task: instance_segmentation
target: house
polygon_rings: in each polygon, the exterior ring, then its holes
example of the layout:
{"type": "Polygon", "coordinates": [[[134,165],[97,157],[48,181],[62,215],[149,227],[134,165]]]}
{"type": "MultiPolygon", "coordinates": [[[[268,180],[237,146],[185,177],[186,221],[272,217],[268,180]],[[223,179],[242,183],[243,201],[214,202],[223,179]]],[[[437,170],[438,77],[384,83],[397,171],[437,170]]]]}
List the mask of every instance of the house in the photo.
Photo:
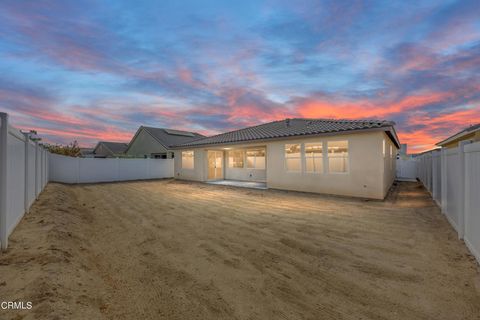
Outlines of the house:
{"type": "Polygon", "coordinates": [[[93,156],[96,158],[112,158],[122,156],[124,155],[126,148],[127,150],[128,145],[127,143],[111,142],[105,141],[102,141],[98,142],[93,151],[93,156]]]}
{"type": "Polygon", "coordinates": [[[80,148],[79,156],[83,158],[94,158],[94,148],[80,148]]]}
{"type": "Polygon", "coordinates": [[[470,141],[474,142],[476,141],[480,141],[480,122],[479,124],[473,125],[467,128],[466,128],[459,132],[436,144],[438,146],[446,148],[453,148],[457,147],[459,142],[462,141],[470,141]]]}
{"type": "Polygon", "coordinates": [[[396,153],[400,146],[393,122],[376,120],[285,119],[199,139],[173,147],[175,151],[174,170],[175,178],[205,182],[230,180],[239,181],[258,182],[270,188],[379,199],[383,199],[387,193],[395,178],[396,153]]]}
{"type": "Polygon", "coordinates": [[[141,126],[140,127],[128,145],[125,153],[129,156],[133,157],[152,158],[173,158],[173,152],[169,146],[190,142],[204,137],[203,135],[193,132],[183,131],[172,129],[141,126]]]}

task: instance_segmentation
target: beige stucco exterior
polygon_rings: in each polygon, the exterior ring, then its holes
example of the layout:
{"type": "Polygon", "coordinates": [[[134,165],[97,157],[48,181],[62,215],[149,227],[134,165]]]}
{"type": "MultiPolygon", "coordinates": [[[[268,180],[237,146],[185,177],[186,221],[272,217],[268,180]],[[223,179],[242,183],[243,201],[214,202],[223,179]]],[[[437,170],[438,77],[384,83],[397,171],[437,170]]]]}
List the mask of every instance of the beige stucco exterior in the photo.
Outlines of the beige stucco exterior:
{"type": "Polygon", "coordinates": [[[480,141],[480,131],[476,131],[460,137],[454,140],[444,144],[441,144],[439,145],[445,148],[454,148],[458,147],[460,141],[466,141],[470,140],[476,142],[480,141]]]}
{"type": "Polygon", "coordinates": [[[164,146],[149,133],[145,129],[141,129],[131,142],[128,149],[127,148],[126,154],[133,157],[152,157],[156,154],[166,154],[167,158],[171,158],[173,153],[171,150],[167,150],[164,146]]]}
{"type": "Polygon", "coordinates": [[[100,144],[94,149],[95,157],[112,157],[114,156],[112,152],[105,147],[105,146],[100,144]]]}
{"type": "Polygon", "coordinates": [[[397,149],[388,136],[382,131],[369,131],[349,134],[343,134],[327,136],[313,136],[243,144],[224,145],[213,147],[204,147],[175,150],[175,178],[180,179],[199,181],[207,181],[207,173],[208,167],[207,154],[208,150],[222,150],[224,154],[224,179],[258,181],[266,181],[268,188],[309,192],[378,199],[383,199],[388,191],[395,177],[395,162],[397,149]],[[348,172],[342,173],[328,173],[328,157],[324,150],[324,173],[309,173],[305,171],[305,157],[303,151],[301,159],[302,167],[301,172],[288,172],[285,168],[285,144],[301,144],[303,149],[305,143],[322,142],[326,146],[329,141],[348,141],[348,172]],[[227,154],[230,149],[265,147],[266,151],[266,163],[265,170],[245,169],[234,169],[228,168],[227,154]],[[194,150],[194,169],[182,169],[182,152],[186,150],[194,150]],[[383,156],[383,140],[386,144],[386,152],[383,156]],[[390,160],[389,146],[392,146],[392,159],[390,160]]]}

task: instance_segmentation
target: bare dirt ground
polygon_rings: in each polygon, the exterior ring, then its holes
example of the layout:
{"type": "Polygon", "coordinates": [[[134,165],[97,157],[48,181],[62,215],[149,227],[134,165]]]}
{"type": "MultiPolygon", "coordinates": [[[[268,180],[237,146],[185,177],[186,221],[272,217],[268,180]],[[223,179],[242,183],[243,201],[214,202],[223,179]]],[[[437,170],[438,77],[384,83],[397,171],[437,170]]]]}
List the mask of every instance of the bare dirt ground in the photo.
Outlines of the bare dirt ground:
{"type": "Polygon", "coordinates": [[[0,311],[0,319],[394,319],[480,319],[480,274],[474,260],[422,187],[415,183],[401,183],[394,188],[386,201],[373,201],[270,190],[253,190],[167,180],[159,181],[70,186],[51,183],[12,235],[8,252],[0,255],[0,301],[33,301],[33,309],[21,311],[0,311]]]}

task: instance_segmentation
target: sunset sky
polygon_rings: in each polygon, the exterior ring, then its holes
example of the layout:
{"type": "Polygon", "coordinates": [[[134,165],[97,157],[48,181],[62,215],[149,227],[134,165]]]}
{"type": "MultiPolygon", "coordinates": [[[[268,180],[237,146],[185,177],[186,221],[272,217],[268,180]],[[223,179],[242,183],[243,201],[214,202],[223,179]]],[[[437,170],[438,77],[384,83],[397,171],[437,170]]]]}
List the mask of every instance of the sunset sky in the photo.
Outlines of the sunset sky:
{"type": "Polygon", "coordinates": [[[140,125],[192,130],[205,134],[213,134],[287,117],[367,119],[373,118],[393,120],[402,143],[408,143],[410,152],[422,151],[466,126],[480,122],[480,1],[344,1],[218,1],[4,1],[0,2],[0,111],[9,113],[12,125],[24,129],[35,129],[48,142],[65,143],[76,140],[83,146],[93,145],[98,140],[129,141],[140,125]]]}

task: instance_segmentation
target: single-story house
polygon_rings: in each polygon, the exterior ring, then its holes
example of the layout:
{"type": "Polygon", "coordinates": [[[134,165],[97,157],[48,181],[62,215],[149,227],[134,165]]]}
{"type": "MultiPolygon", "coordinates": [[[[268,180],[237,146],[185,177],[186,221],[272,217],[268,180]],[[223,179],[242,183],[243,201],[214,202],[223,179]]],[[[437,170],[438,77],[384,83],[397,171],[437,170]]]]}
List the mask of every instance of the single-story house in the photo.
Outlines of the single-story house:
{"type": "Polygon", "coordinates": [[[93,156],[96,158],[113,158],[123,156],[129,144],[125,143],[113,142],[105,141],[101,141],[99,142],[98,142],[93,151],[93,156]]]}
{"type": "Polygon", "coordinates": [[[458,147],[459,142],[462,141],[468,141],[475,142],[480,141],[480,122],[479,124],[473,125],[467,128],[466,128],[459,132],[436,144],[438,146],[446,148],[453,148],[458,147]]]}
{"type": "Polygon", "coordinates": [[[173,151],[169,146],[186,143],[206,137],[195,132],[184,131],[172,129],[141,126],[140,127],[128,145],[125,152],[127,156],[147,158],[173,158],[173,151]]]}
{"type": "Polygon", "coordinates": [[[262,183],[269,188],[379,199],[384,199],[395,178],[396,153],[400,146],[393,122],[381,120],[341,120],[319,119],[285,119],[199,139],[173,147],[175,151],[174,168],[175,178],[205,182],[223,180],[245,181],[262,183]]]}
{"type": "Polygon", "coordinates": [[[94,148],[80,148],[79,156],[83,158],[94,158],[94,148]]]}

